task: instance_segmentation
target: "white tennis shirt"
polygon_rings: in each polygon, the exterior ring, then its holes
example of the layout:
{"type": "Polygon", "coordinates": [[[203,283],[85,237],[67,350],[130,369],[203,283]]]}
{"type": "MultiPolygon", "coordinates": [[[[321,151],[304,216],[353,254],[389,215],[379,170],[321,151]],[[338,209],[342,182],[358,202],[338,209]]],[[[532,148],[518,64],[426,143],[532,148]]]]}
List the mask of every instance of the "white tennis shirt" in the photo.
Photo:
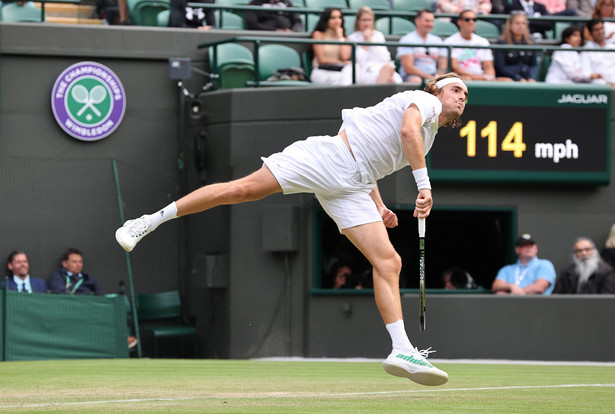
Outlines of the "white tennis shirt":
{"type": "Polygon", "coordinates": [[[438,128],[438,117],[442,110],[441,101],[433,95],[423,91],[405,91],[394,95],[371,107],[363,108],[343,109],[342,114],[343,123],[339,131],[345,130],[353,153],[358,164],[363,173],[367,174],[368,182],[374,183],[381,178],[409,165],[402,148],[401,135],[402,120],[404,111],[412,104],[416,105],[422,118],[421,136],[423,140],[424,153],[426,156],[433,144],[438,128]]]}

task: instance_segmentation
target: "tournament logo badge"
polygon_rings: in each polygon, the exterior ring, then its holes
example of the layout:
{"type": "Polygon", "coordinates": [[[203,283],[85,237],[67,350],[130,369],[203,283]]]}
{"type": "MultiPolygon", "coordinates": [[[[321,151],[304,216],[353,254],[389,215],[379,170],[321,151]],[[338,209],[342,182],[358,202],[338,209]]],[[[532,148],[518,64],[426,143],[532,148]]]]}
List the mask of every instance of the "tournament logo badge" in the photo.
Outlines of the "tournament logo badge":
{"type": "Polygon", "coordinates": [[[102,139],[114,132],[120,124],[124,115],[126,106],[126,98],[123,86],[117,75],[104,65],[94,62],[80,62],[69,67],[61,73],[54,84],[51,96],[51,104],[55,119],[65,132],[77,139],[85,141],[94,141],[102,139]]]}

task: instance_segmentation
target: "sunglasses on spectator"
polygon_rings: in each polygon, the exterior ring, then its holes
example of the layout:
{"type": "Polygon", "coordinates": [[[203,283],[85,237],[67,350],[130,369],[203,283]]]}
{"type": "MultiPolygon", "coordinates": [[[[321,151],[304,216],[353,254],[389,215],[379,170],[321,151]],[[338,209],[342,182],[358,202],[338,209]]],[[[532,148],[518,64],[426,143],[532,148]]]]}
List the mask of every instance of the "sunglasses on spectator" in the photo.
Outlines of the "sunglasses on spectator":
{"type": "Polygon", "coordinates": [[[467,22],[474,21],[474,22],[477,21],[477,18],[462,18],[462,20],[467,22]]]}

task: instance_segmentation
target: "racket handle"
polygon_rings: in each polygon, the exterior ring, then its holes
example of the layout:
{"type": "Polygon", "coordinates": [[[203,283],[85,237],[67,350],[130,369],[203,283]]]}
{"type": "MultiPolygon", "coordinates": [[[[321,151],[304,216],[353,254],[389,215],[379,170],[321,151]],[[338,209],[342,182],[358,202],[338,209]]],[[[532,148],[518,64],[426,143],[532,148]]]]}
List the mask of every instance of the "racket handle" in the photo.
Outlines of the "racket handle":
{"type": "Polygon", "coordinates": [[[418,218],[418,231],[420,239],[425,237],[426,229],[426,219],[424,218],[418,218]]]}

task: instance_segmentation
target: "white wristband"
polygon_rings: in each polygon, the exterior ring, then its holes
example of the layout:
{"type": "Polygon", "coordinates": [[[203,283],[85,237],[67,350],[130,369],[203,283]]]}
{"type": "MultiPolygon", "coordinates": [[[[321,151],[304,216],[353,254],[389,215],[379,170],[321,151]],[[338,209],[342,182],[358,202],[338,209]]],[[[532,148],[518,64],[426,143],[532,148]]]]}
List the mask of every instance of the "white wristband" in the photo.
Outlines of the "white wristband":
{"type": "Polygon", "coordinates": [[[416,182],[418,190],[424,189],[428,189],[431,190],[430,180],[428,175],[427,168],[420,168],[422,169],[413,170],[412,172],[416,182]]]}

